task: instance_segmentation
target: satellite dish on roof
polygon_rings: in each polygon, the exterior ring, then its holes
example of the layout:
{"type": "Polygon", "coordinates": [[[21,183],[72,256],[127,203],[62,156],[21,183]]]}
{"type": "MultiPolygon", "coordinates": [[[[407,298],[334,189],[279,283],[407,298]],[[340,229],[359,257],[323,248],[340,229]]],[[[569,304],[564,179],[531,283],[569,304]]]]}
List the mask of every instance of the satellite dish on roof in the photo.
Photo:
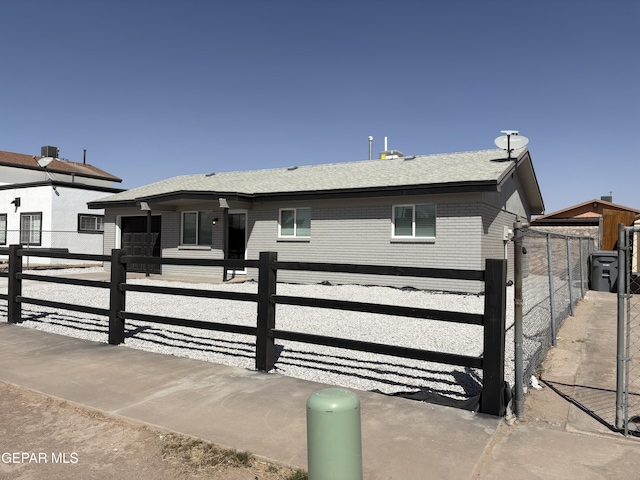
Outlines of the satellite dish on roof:
{"type": "Polygon", "coordinates": [[[505,150],[509,149],[510,150],[521,148],[527,145],[530,140],[526,137],[518,135],[502,135],[504,136],[497,137],[494,141],[497,147],[505,150]]]}
{"type": "Polygon", "coordinates": [[[54,159],[53,157],[43,157],[38,160],[37,161],[38,165],[43,168],[44,168],[50,164],[54,159]]]}
{"type": "MultiPolygon", "coordinates": [[[[48,178],[53,182],[54,180],[50,172],[49,172],[46,167],[56,158],[50,157],[43,157],[39,159],[38,158],[37,162],[40,167],[43,168],[48,178]]],[[[51,185],[53,190],[56,195],[56,196],[60,196],[60,194],[57,190],[56,186],[52,183],[51,185]]]]}

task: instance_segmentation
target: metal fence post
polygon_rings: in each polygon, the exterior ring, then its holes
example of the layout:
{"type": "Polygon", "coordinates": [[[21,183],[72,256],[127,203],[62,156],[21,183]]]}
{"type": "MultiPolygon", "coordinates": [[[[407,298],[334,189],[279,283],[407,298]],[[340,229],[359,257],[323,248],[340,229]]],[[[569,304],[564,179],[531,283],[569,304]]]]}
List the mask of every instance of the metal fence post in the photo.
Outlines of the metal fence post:
{"type": "Polygon", "coordinates": [[[624,420],[624,405],[625,351],[625,309],[626,287],[626,244],[625,225],[622,223],[618,223],[618,261],[617,316],[617,349],[616,372],[616,418],[615,420],[616,428],[621,429],[626,426],[624,420]]]}
{"type": "Polygon", "coordinates": [[[113,249],[111,254],[110,297],[109,332],[108,333],[108,344],[117,345],[124,342],[125,334],[125,320],[120,316],[120,312],[125,310],[125,290],[121,289],[121,284],[126,283],[126,265],[121,262],[125,252],[120,249],[113,249]]]}
{"type": "Polygon", "coordinates": [[[584,267],[583,244],[583,238],[579,236],[579,254],[580,276],[580,283],[581,299],[583,299],[585,295],[584,284],[584,267]]]}
{"type": "Polygon", "coordinates": [[[515,379],[514,412],[517,418],[521,418],[523,414],[524,393],[523,388],[523,294],[522,288],[523,278],[522,265],[523,243],[523,225],[519,217],[514,224],[514,321],[515,379]]]}
{"type": "Polygon", "coordinates": [[[504,394],[504,366],[506,302],[506,288],[507,264],[506,260],[487,259],[485,266],[485,294],[484,317],[484,345],[483,368],[483,388],[481,398],[480,412],[497,416],[503,416],[505,411],[504,394]]]}
{"type": "Polygon", "coordinates": [[[567,258],[568,280],[569,297],[570,315],[574,316],[573,291],[573,280],[572,267],[571,246],[570,237],[567,237],[566,240],[567,258]]]}
{"type": "Polygon", "coordinates": [[[274,368],[275,360],[275,344],[273,335],[271,330],[275,328],[275,304],[273,297],[276,293],[277,272],[275,265],[277,258],[277,252],[260,252],[259,257],[258,311],[257,320],[256,349],[256,370],[267,372],[274,368]]]}
{"type": "Polygon", "coordinates": [[[8,273],[8,285],[7,289],[8,297],[8,316],[7,314],[8,323],[17,323],[21,321],[21,303],[17,301],[17,297],[22,295],[22,280],[18,278],[18,274],[22,272],[22,257],[18,255],[18,250],[22,248],[21,245],[10,245],[9,248],[8,273]]]}
{"type": "Polygon", "coordinates": [[[550,314],[550,318],[552,342],[552,346],[557,347],[556,334],[555,309],[555,303],[553,269],[553,260],[551,240],[551,235],[547,233],[547,250],[548,264],[549,286],[549,290],[550,314]]]}

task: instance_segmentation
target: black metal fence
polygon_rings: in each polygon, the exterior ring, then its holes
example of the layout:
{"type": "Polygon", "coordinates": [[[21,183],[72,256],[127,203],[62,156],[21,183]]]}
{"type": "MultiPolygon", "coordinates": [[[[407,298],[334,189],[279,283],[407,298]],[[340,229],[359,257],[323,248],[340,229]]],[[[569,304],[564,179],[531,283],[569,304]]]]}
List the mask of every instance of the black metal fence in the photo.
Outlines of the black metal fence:
{"type": "Polygon", "coordinates": [[[78,254],[43,250],[38,252],[25,250],[20,245],[13,245],[6,249],[0,249],[0,255],[8,255],[8,271],[0,275],[8,277],[7,294],[0,294],[0,298],[7,301],[8,322],[15,323],[22,321],[21,304],[30,304],[105,316],[109,318],[108,343],[116,345],[125,341],[125,320],[135,320],[256,336],[255,365],[257,370],[268,372],[275,367],[275,339],[335,347],[483,370],[483,383],[479,412],[499,416],[505,413],[504,355],[505,349],[506,283],[506,260],[486,260],[485,270],[464,270],[278,261],[276,252],[261,252],[258,260],[220,260],[126,256],[123,250],[113,250],[111,256],[78,254]],[[279,270],[325,271],[329,272],[420,277],[480,281],[485,285],[483,314],[468,313],[349,301],[277,295],[277,274],[279,270]],[[278,329],[276,325],[276,304],[356,311],[483,326],[483,355],[478,357],[389,345],[278,329]],[[129,263],[215,266],[229,269],[258,268],[258,293],[227,292],[127,283],[127,267],[129,263]],[[257,318],[256,327],[135,313],[126,310],[126,291],[158,294],[213,298],[257,303],[257,318]],[[26,297],[22,295],[22,280],[46,282],[110,289],[110,300],[108,309],[26,297]],[[110,282],[39,275],[23,273],[22,257],[33,256],[110,263],[110,282]]]}

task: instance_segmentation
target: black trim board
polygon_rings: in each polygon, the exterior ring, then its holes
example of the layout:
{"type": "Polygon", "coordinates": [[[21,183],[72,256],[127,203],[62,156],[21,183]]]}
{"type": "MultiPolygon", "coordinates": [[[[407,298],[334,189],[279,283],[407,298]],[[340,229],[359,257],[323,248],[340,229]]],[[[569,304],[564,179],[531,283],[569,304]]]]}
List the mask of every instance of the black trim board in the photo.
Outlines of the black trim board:
{"type": "Polygon", "coordinates": [[[13,184],[1,185],[0,187],[0,191],[4,190],[8,190],[39,187],[44,186],[52,186],[83,190],[98,191],[108,193],[120,193],[126,190],[124,189],[109,187],[105,187],[93,185],[89,185],[80,183],[71,183],[67,182],[46,180],[46,181],[13,184]]]}
{"type": "Polygon", "coordinates": [[[217,202],[219,198],[225,198],[232,201],[260,202],[300,200],[316,200],[354,198],[373,198],[377,197],[406,196],[490,192],[500,191],[500,187],[495,180],[480,182],[466,182],[431,185],[412,185],[396,187],[376,187],[356,189],[340,189],[320,191],[298,192],[285,192],[249,194],[222,192],[188,191],[184,190],[155,195],[144,196],[133,199],[117,201],[95,201],[87,203],[90,209],[96,209],[126,207],[136,207],[141,200],[148,203],[187,199],[217,202]]]}

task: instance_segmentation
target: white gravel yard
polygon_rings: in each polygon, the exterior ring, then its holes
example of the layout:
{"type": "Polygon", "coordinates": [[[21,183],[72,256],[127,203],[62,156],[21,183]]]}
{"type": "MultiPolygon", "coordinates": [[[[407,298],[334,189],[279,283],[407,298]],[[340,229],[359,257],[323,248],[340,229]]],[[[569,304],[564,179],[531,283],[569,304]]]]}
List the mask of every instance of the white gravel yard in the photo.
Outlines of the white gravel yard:
{"type": "MultiPolygon", "coordinates": [[[[457,399],[465,399],[480,393],[481,372],[463,368],[329,347],[277,340],[276,345],[277,360],[275,372],[293,377],[361,390],[377,390],[387,393],[414,391],[429,391],[457,399]]],[[[482,355],[482,327],[476,326],[384,315],[285,305],[277,305],[276,310],[276,328],[280,329],[466,355],[477,356],[482,355]]],[[[126,324],[126,347],[185,357],[250,369],[255,369],[255,338],[249,336],[129,320],[126,324]]],[[[440,293],[379,287],[350,285],[307,285],[277,284],[278,295],[335,299],[474,313],[483,313],[484,296],[440,293]]],[[[257,303],[132,292],[127,292],[127,311],[156,315],[252,326],[256,325],[257,303]]],[[[107,343],[107,317],[24,304],[22,326],[59,334],[107,343]]],[[[30,281],[23,281],[23,296],[108,309],[109,290],[30,281]]],[[[172,282],[144,278],[127,280],[131,283],[202,289],[257,293],[257,283],[197,284],[172,282]]],[[[506,381],[513,385],[513,288],[509,287],[507,299],[506,381]]],[[[35,271],[39,275],[72,275],[74,270],[35,271]]],[[[6,302],[0,302],[0,321],[6,321],[6,302]]],[[[85,274],[92,270],[82,269],[85,274]]]]}

